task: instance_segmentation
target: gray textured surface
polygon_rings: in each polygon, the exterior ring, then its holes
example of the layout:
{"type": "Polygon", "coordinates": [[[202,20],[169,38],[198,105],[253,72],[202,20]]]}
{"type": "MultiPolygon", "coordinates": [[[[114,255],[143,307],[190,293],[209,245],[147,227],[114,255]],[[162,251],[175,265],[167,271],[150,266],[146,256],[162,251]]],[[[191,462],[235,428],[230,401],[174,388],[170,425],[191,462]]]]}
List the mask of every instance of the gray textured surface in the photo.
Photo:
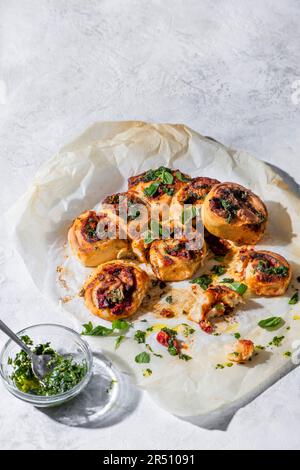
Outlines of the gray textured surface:
{"type": "MultiPolygon", "coordinates": [[[[160,122],[182,122],[233,147],[243,148],[289,173],[300,183],[300,95],[295,88],[300,86],[300,65],[299,28],[300,6],[298,0],[216,0],[212,2],[208,0],[74,0],[68,3],[57,0],[1,0],[0,6],[0,206],[3,211],[23,193],[38,167],[60,147],[95,120],[118,120],[139,119],[160,122]]],[[[134,401],[125,396],[125,406],[108,421],[101,421],[88,427],[70,427],[59,413],[44,413],[14,399],[0,386],[0,448],[157,448],[300,448],[300,370],[295,370],[234,416],[227,430],[207,431],[169,415],[155,406],[145,395],[136,396],[134,401]]],[[[15,329],[37,322],[56,321],[72,326],[71,320],[47,303],[32,284],[23,266],[13,254],[0,248],[1,316],[15,329]]]]}

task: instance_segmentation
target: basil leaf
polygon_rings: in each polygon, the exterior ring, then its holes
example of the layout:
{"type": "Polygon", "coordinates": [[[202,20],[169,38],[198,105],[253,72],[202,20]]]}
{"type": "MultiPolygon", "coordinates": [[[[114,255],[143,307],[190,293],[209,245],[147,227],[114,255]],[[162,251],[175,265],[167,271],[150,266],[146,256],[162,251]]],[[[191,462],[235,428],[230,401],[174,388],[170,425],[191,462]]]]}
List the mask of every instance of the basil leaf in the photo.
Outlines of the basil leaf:
{"type": "Polygon", "coordinates": [[[163,184],[172,184],[174,179],[172,173],[167,170],[163,169],[161,173],[160,178],[163,184]]]}
{"type": "Polygon", "coordinates": [[[134,339],[139,343],[145,343],[146,333],[146,332],[141,330],[137,330],[134,336],[134,339]]]}
{"type": "Polygon", "coordinates": [[[187,182],[191,181],[191,178],[185,176],[179,171],[178,170],[175,174],[177,179],[182,182],[187,182]]]}
{"type": "Polygon", "coordinates": [[[121,330],[125,330],[129,329],[132,325],[128,322],[124,320],[120,319],[121,320],[114,320],[112,323],[112,328],[115,329],[121,330]]]}
{"type": "Polygon", "coordinates": [[[246,292],[248,288],[245,284],[237,282],[232,282],[232,279],[224,279],[223,278],[222,283],[228,283],[230,288],[236,292],[240,295],[242,295],[246,292]]]}
{"type": "Polygon", "coordinates": [[[219,276],[223,275],[226,271],[226,267],[222,265],[214,265],[211,270],[211,272],[219,276]]]}
{"type": "Polygon", "coordinates": [[[136,356],[135,357],[135,362],[138,363],[149,363],[150,361],[150,356],[147,352],[143,352],[141,353],[136,356]]]}
{"type": "Polygon", "coordinates": [[[172,304],[173,299],[172,296],[167,296],[165,300],[166,300],[167,303],[172,304]]]}
{"type": "Polygon", "coordinates": [[[115,349],[116,351],[119,347],[121,343],[125,338],[125,336],[124,335],[120,335],[119,338],[118,336],[115,342],[115,349]]]}
{"type": "Polygon", "coordinates": [[[290,305],[294,305],[294,304],[298,303],[299,299],[299,295],[298,292],[295,292],[291,298],[290,297],[289,303],[290,305]]]}
{"type": "Polygon", "coordinates": [[[179,359],[181,359],[185,361],[188,361],[192,359],[192,357],[188,355],[184,354],[179,354],[179,359]]]}
{"type": "Polygon", "coordinates": [[[270,317],[266,319],[264,319],[258,322],[258,326],[259,326],[264,329],[271,329],[271,330],[279,328],[285,323],[282,317],[270,317]]]}
{"type": "Polygon", "coordinates": [[[194,283],[199,285],[203,290],[205,290],[209,287],[212,282],[212,280],[211,276],[204,274],[202,276],[195,278],[189,281],[190,283],[194,283]]]}
{"type": "MultiPolygon", "coordinates": [[[[94,328],[90,328],[90,322],[87,329],[81,333],[81,335],[92,336],[108,336],[113,333],[114,330],[109,328],[107,328],[101,325],[99,325],[94,328]]],[[[86,325],[82,325],[85,327],[86,329],[86,325]]]]}
{"type": "Polygon", "coordinates": [[[219,282],[224,283],[228,283],[230,284],[234,282],[234,279],[232,278],[224,278],[219,282]]]}
{"type": "Polygon", "coordinates": [[[144,189],[144,194],[149,197],[153,196],[157,191],[160,185],[160,182],[155,182],[153,183],[144,189]]]}
{"type": "Polygon", "coordinates": [[[92,322],[83,325],[84,329],[81,333],[81,335],[92,336],[101,336],[103,337],[111,335],[114,331],[115,330],[119,330],[124,331],[128,329],[131,325],[130,323],[124,320],[116,320],[112,322],[112,328],[108,328],[101,325],[99,325],[95,327],[93,327],[92,322]]]}
{"type": "Polygon", "coordinates": [[[246,292],[248,288],[247,285],[246,285],[242,283],[234,282],[230,284],[230,287],[236,292],[240,295],[242,295],[246,292]]]}

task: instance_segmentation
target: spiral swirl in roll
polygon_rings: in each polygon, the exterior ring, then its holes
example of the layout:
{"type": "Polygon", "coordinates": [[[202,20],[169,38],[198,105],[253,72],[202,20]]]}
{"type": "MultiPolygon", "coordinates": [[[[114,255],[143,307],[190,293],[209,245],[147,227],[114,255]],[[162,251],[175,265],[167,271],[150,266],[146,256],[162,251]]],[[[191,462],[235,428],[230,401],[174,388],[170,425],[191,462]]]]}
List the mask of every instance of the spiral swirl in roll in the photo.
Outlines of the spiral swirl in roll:
{"type": "Polygon", "coordinates": [[[282,256],[273,252],[265,250],[253,250],[241,249],[237,255],[235,262],[235,267],[237,274],[241,280],[245,281],[251,291],[260,296],[279,296],[285,293],[289,285],[291,279],[292,273],[291,267],[287,260],[282,256]]]}
{"type": "Polygon", "coordinates": [[[221,183],[213,187],[205,199],[202,208],[202,219],[206,229],[212,234],[223,239],[231,240],[239,245],[252,245],[257,243],[262,237],[265,231],[268,215],[266,207],[259,197],[251,191],[236,183],[221,183]]]}
{"type": "Polygon", "coordinates": [[[187,240],[183,239],[167,239],[165,240],[156,240],[152,242],[149,255],[150,263],[153,271],[157,278],[164,281],[179,281],[191,278],[200,266],[205,256],[206,252],[205,244],[203,243],[202,249],[192,250],[188,248],[187,240]]]}
{"type": "Polygon", "coordinates": [[[119,230],[118,221],[111,215],[103,213],[98,214],[94,211],[86,211],[74,220],[68,232],[68,241],[73,252],[83,265],[89,267],[93,267],[110,260],[117,259],[123,251],[127,252],[129,248],[127,239],[121,239],[117,238],[119,230]]]}
{"type": "Polygon", "coordinates": [[[142,301],[146,293],[149,286],[149,279],[147,274],[134,263],[129,261],[112,261],[100,265],[88,279],[83,287],[83,293],[86,307],[95,315],[107,320],[112,321],[116,319],[127,318],[131,316],[136,312],[142,301]]]}

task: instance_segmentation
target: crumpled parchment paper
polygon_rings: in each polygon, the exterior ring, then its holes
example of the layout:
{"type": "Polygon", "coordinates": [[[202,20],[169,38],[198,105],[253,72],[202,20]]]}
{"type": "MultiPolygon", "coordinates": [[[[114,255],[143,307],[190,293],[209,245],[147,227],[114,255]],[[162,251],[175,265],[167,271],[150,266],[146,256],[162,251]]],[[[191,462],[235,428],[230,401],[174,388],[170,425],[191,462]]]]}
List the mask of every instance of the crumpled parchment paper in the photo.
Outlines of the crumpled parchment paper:
{"type": "MultiPolygon", "coordinates": [[[[285,296],[278,298],[252,298],[238,310],[235,323],[229,325],[222,336],[212,336],[204,333],[194,324],[190,324],[197,329],[193,344],[188,353],[194,358],[187,362],[171,356],[155,340],[155,333],[147,335],[147,341],[156,353],[163,354],[163,358],[151,355],[151,363],[138,365],[134,360],[134,356],[146,348],[129,338],[124,340],[115,352],[115,337],[98,338],[87,338],[95,352],[99,350],[121,360],[137,384],[148,391],[161,406],[173,413],[185,417],[201,416],[205,419],[220,410],[225,412],[236,404],[243,404],[281,376],[291,368],[292,360],[283,355],[284,351],[293,351],[294,340],[300,339],[300,321],[296,320],[300,307],[288,305],[288,299],[297,287],[296,277],[300,275],[299,257],[300,253],[300,201],[283,180],[266,165],[243,151],[233,151],[210,139],[202,136],[183,125],[151,124],[140,122],[100,122],[93,125],[77,139],[64,147],[38,171],[30,188],[14,206],[7,215],[16,247],[36,285],[45,295],[72,315],[78,320],[78,332],[82,324],[91,320],[95,325],[104,322],[90,314],[77,294],[84,280],[91,270],[83,267],[70,253],[66,245],[67,231],[73,219],[84,210],[94,208],[107,195],[127,189],[126,181],[128,177],[148,169],[163,165],[178,169],[194,176],[208,176],[224,181],[234,181],[252,189],[266,202],[270,215],[267,233],[259,247],[276,251],[286,257],[293,266],[294,272],[292,284],[285,296]],[[215,369],[216,364],[226,362],[225,344],[234,342],[233,334],[238,331],[245,337],[253,340],[255,344],[267,345],[275,335],[285,336],[281,347],[263,350],[247,364],[215,369]],[[285,325],[275,333],[258,328],[257,323],[260,319],[277,315],[285,318],[285,325]],[[144,378],[143,371],[149,367],[153,374],[144,378]]],[[[127,335],[132,337],[137,328],[143,329],[157,323],[173,326],[183,322],[188,323],[184,316],[168,320],[156,318],[151,312],[144,311],[134,318],[134,326],[127,335]]],[[[191,285],[187,283],[176,283],[176,289],[191,289],[191,285]]]]}

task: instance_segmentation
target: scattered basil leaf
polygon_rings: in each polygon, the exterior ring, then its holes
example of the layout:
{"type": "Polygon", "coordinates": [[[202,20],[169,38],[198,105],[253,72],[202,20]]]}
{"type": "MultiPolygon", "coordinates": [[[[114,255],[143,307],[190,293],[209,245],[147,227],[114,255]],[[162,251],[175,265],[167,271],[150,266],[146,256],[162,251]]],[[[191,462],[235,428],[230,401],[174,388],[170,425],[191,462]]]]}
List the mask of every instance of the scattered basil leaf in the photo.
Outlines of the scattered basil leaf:
{"type": "Polygon", "coordinates": [[[240,295],[242,295],[246,292],[248,288],[245,284],[233,281],[232,283],[232,279],[224,279],[223,278],[222,283],[228,283],[230,288],[240,295]]]}
{"type": "Polygon", "coordinates": [[[212,273],[217,275],[219,276],[223,275],[226,271],[226,267],[222,265],[214,265],[211,269],[211,271],[212,273]]]}
{"type": "Polygon", "coordinates": [[[187,177],[184,175],[179,171],[178,170],[175,174],[177,179],[182,182],[187,182],[191,181],[191,178],[187,177]]]}
{"type": "Polygon", "coordinates": [[[125,330],[130,329],[128,328],[132,327],[132,324],[124,320],[120,319],[121,320],[114,320],[112,323],[112,327],[115,331],[115,329],[122,330],[122,331],[125,330]]]}
{"type": "Polygon", "coordinates": [[[87,323],[89,324],[84,324],[83,326],[85,330],[84,329],[81,333],[81,335],[92,336],[108,336],[113,333],[113,329],[107,328],[101,325],[94,327],[93,326],[91,322],[87,323]]]}
{"type": "Polygon", "coordinates": [[[150,355],[146,352],[142,352],[135,356],[135,362],[138,363],[149,363],[150,361],[150,355]]]}
{"type": "Polygon", "coordinates": [[[291,298],[290,297],[289,303],[290,305],[294,305],[294,304],[298,303],[299,299],[299,295],[298,292],[295,292],[291,298]]]}
{"type": "Polygon", "coordinates": [[[204,274],[199,277],[193,279],[189,281],[190,283],[197,284],[204,290],[205,290],[211,285],[212,281],[212,280],[211,276],[204,274]]]}
{"type": "Polygon", "coordinates": [[[115,342],[115,349],[116,351],[119,347],[121,343],[125,338],[125,336],[124,335],[120,335],[119,338],[118,336],[115,342]]]}
{"type": "Polygon", "coordinates": [[[146,333],[146,332],[141,330],[137,330],[134,336],[134,338],[137,342],[141,344],[141,343],[145,343],[146,333]]]}
{"type": "Polygon", "coordinates": [[[164,168],[161,172],[160,179],[161,180],[163,184],[172,184],[174,179],[172,173],[168,170],[164,168]]]}
{"type": "Polygon", "coordinates": [[[236,332],[238,333],[234,333],[234,337],[237,339],[239,339],[241,337],[240,333],[236,332]]]}
{"type": "Polygon", "coordinates": [[[270,330],[277,329],[283,326],[285,322],[284,321],[282,317],[269,317],[271,318],[264,319],[258,322],[258,326],[259,326],[264,329],[270,330]]]}
{"type": "Polygon", "coordinates": [[[224,278],[219,282],[224,283],[228,283],[230,284],[234,282],[234,279],[232,278],[224,278]]]}
{"type": "Polygon", "coordinates": [[[181,359],[185,361],[188,361],[192,359],[192,357],[185,354],[179,354],[179,359],[181,359]]]}
{"type": "Polygon", "coordinates": [[[160,183],[159,182],[155,182],[153,183],[144,189],[144,194],[148,197],[150,197],[154,195],[157,191],[160,185],[160,183]]]}
{"type": "Polygon", "coordinates": [[[167,300],[165,301],[170,304],[174,301],[173,300],[172,296],[167,296],[165,300],[167,300]]]}
{"type": "Polygon", "coordinates": [[[102,337],[111,335],[115,330],[125,331],[126,330],[132,326],[130,323],[124,320],[116,320],[112,322],[112,328],[108,328],[101,325],[98,325],[94,328],[92,322],[86,323],[88,324],[83,324],[84,329],[81,333],[81,335],[92,336],[102,336],[102,337]]]}

